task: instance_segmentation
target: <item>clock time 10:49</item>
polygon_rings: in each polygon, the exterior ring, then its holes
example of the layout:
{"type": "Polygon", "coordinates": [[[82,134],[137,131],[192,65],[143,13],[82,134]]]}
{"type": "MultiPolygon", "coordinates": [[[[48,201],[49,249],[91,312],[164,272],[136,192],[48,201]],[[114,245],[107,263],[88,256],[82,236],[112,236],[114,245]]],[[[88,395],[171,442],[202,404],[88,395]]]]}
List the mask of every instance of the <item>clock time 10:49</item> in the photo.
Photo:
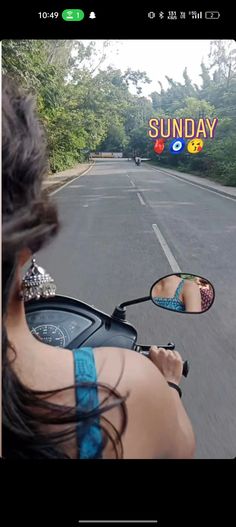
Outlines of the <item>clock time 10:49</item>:
{"type": "Polygon", "coordinates": [[[59,14],[58,12],[39,12],[38,14],[40,19],[46,19],[50,18],[54,19],[58,18],[59,14]]]}

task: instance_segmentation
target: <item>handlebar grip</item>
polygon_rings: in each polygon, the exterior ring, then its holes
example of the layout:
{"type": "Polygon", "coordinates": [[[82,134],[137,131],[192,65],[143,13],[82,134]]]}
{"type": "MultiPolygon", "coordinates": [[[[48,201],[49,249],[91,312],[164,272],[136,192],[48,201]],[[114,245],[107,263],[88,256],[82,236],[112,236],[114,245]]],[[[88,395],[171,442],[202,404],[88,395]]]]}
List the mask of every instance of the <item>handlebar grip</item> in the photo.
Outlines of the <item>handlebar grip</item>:
{"type": "Polygon", "coordinates": [[[186,378],[188,376],[189,370],[189,362],[186,360],[183,364],[183,370],[182,375],[186,378]]]}
{"type": "MultiPolygon", "coordinates": [[[[149,357],[149,354],[150,346],[137,346],[136,349],[139,353],[147,357],[149,357]]],[[[190,368],[189,361],[186,360],[183,364],[183,366],[182,375],[186,378],[187,378],[189,371],[190,368]]],[[[165,346],[165,349],[174,349],[174,344],[173,346],[170,342],[168,346],[165,346]]],[[[164,345],[159,347],[163,347],[164,349],[164,345]]]]}
{"type": "MultiPolygon", "coordinates": [[[[170,342],[166,345],[162,345],[158,344],[157,347],[159,348],[163,348],[169,350],[174,350],[175,348],[175,344],[171,342],[170,342]]],[[[150,350],[150,346],[149,346],[139,345],[141,346],[136,346],[136,351],[139,351],[142,355],[142,352],[148,352],[150,350]]]]}

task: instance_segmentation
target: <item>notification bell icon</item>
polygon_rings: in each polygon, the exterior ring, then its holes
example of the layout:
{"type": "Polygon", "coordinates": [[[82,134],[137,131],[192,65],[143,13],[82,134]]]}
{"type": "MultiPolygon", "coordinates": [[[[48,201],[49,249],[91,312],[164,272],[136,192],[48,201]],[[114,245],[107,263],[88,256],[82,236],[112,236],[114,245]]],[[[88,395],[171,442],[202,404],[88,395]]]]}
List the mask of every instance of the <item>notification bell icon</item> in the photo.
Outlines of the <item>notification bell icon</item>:
{"type": "Polygon", "coordinates": [[[95,19],[96,17],[96,16],[95,12],[91,12],[89,16],[90,19],[95,19]]]}

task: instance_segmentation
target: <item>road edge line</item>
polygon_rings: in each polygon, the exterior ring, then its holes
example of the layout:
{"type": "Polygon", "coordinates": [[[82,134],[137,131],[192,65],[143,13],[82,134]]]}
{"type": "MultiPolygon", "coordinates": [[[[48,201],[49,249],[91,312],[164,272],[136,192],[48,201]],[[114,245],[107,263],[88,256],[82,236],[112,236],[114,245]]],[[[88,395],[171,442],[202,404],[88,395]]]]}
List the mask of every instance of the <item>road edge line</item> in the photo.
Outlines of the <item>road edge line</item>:
{"type": "Polygon", "coordinates": [[[87,174],[92,168],[95,164],[94,162],[90,167],[80,174],[73,179],[69,181],[63,185],[58,189],[48,194],[51,196],[55,194],[64,188],[68,185],[73,183],[75,181],[82,176],[87,174]]]}
{"type": "Polygon", "coordinates": [[[200,183],[192,182],[183,177],[173,174],[172,174],[166,169],[158,168],[153,165],[154,166],[149,167],[150,170],[158,171],[158,170],[168,174],[169,176],[191,185],[204,189],[210,192],[214,193],[232,201],[236,201],[236,196],[234,196],[223,191],[217,189],[213,189],[210,187],[206,185],[200,183]]]}

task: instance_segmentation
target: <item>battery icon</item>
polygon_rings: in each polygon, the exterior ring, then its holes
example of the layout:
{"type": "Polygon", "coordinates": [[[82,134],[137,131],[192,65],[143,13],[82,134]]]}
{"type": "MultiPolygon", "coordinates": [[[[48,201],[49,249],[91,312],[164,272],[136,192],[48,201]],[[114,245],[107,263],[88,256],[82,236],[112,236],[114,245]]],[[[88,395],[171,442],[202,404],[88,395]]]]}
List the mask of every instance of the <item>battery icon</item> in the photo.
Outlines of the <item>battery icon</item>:
{"type": "Polygon", "coordinates": [[[216,19],[220,18],[220,13],[216,11],[209,11],[205,12],[205,18],[208,19],[216,19]]]}

